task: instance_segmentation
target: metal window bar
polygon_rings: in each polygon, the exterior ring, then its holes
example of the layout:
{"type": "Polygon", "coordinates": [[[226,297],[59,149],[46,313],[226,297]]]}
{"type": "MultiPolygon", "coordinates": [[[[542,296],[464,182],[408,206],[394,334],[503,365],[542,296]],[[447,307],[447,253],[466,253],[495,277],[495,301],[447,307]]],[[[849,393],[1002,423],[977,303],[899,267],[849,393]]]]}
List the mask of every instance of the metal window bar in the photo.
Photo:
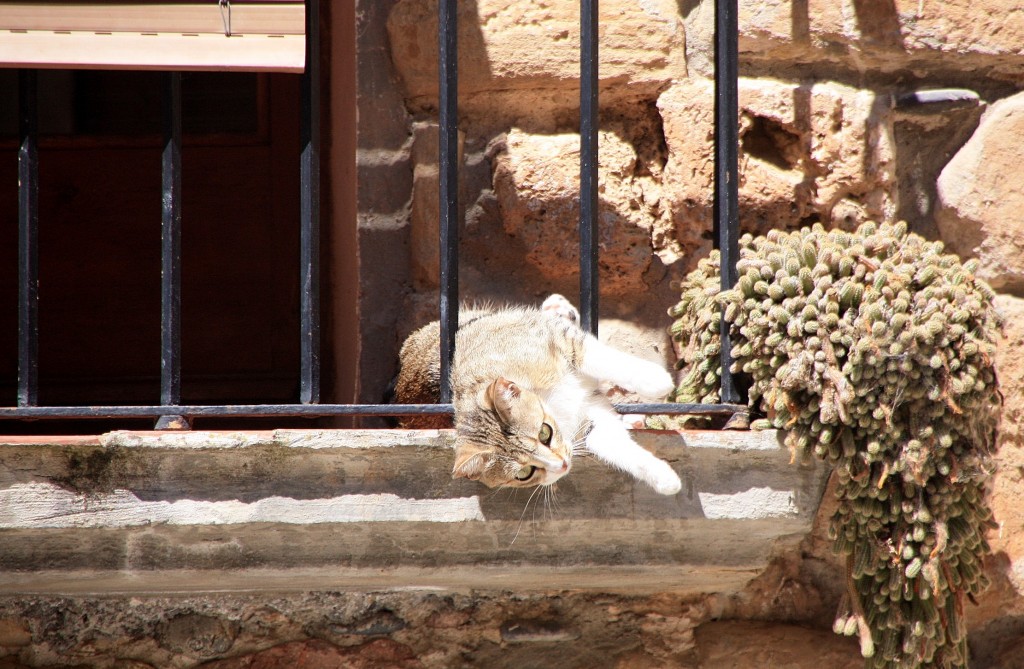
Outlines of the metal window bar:
{"type": "MultiPolygon", "coordinates": [[[[714,175],[714,238],[720,253],[720,274],[722,291],[731,289],[738,280],[736,265],[739,258],[738,167],[738,17],[737,0],[717,0],[716,7],[715,47],[715,152],[714,175]]],[[[737,404],[742,400],[730,367],[733,362],[728,322],[723,318],[721,322],[721,384],[720,401],[727,404],[737,404]]]]}
{"type": "MultiPolygon", "coordinates": [[[[738,43],[737,0],[716,0],[715,59],[715,158],[713,230],[716,248],[720,250],[721,284],[723,291],[735,285],[739,232],[738,209],[738,43]]],[[[598,5],[598,0],[581,0],[581,69],[580,110],[581,160],[579,241],[580,245],[580,307],[582,327],[596,336],[598,332],[598,169],[598,5]]],[[[721,404],[648,403],[618,405],[617,409],[623,413],[671,414],[733,414],[745,412],[731,369],[732,361],[729,325],[723,318],[721,326],[721,404]]]]}
{"type": "Polygon", "coordinates": [[[458,254],[459,235],[458,230],[458,129],[457,106],[458,77],[457,68],[457,0],[440,0],[439,5],[439,202],[440,298],[440,403],[447,405],[452,401],[450,377],[455,345],[455,335],[458,325],[458,283],[459,279],[458,254]]]}
{"type": "Polygon", "coordinates": [[[19,241],[18,398],[18,407],[34,407],[38,401],[38,287],[39,283],[38,266],[38,216],[37,73],[33,70],[20,70],[19,75],[19,126],[20,142],[18,155],[19,203],[19,241]]]}
{"type": "Polygon", "coordinates": [[[300,401],[303,405],[320,403],[320,160],[320,59],[319,0],[312,0],[306,3],[306,68],[302,75],[301,89],[300,168],[300,401]]]}
{"type": "Polygon", "coordinates": [[[580,297],[579,304],[581,327],[597,337],[598,332],[599,289],[598,240],[598,171],[599,89],[598,0],[581,0],[580,20],[581,40],[580,71],[580,208],[579,233],[580,255],[580,297]]]}
{"type": "MultiPolygon", "coordinates": [[[[175,406],[181,403],[181,198],[182,168],[181,149],[182,143],[181,76],[179,72],[166,73],[166,84],[164,96],[164,144],[161,156],[162,182],[161,261],[161,405],[175,406]]],[[[186,425],[180,414],[168,413],[160,416],[156,427],[160,429],[186,425]]]]}
{"type": "MultiPolygon", "coordinates": [[[[300,290],[300,396],[297,404],[182,405],[180,382],[180,223],[181,135],[180,74],[168,73],[165,145],[163,157],[163,268],[161,406],[38,406],[38,211],[36,71],[23,69],[19,76],[21,135],[19,158],[19,357],[18,406],[0,408],[0,418],[158,418],[158,426],[174,426],[172,419],[183,419],[177,426],[187,428],[189,419],[200,417],[293,417],[443,415],[451,413],[450,371],[458,319],[457,0],[440,0],[439,9],[440,242],[441,402],[436,404],[320,404],[319,239],[319,152],[320,130],[319,12],[317,0],[307,2],[307,67],[302,76],[302,112],[300,172],[300,290]]],[[[738,234],[737,123],[737,0],[716,0],[716,72],[714,234],[721,256],[723,288],[734,284],[738,234]]],[[[599,296],[598,269],[598,0],[581,0],[581,71],[580,118],[581,149],[580,264],[580,309],[583,328],[597,335],[599,296]]],[[[619,412],[702,415],[731,414],[745,411],[733,381],[728,331],[722,327],[722,404],[641,403],[617,405],[619,412]]]]}

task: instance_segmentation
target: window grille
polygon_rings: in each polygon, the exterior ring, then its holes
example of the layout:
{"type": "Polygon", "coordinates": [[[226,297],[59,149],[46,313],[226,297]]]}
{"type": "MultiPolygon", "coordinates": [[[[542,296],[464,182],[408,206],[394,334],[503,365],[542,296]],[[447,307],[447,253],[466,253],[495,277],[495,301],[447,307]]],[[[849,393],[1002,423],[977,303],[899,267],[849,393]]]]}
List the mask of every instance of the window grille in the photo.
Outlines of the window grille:
{"type": "MultiPolygon", "coordinates": [[[[287,404],[181,405],[181,174],[181,79],[178,70],[166,73],[164,139],[162,157],[162,245],[160,405],[135,406],[40,406],[38,399],[39,276],[38,249],[39,211],[37,70],[19,70],[19,150],[18,155],[19,289],[17,406],[0,407],[0,419],[154,418],[158,428],[187,428],[191,419],[209,417],[294,417],[444,415],[452,412],[449,378],[458,320],[458,262],[457,61],[456,0],[439,1],[440,259],[441,402],[436,404],[328,404],[320,402],[320,98],[319,9],[317,0],[306,1],[304,69],[302,73],[300,183],[300,378],[298,402],[287,404]]],[[[721,256],[723,290],[735,284],[738,252],[738,105],[737,0],[716,0],[715,63],[715,128],[714,239],[721,256]]],[[[598,326],[597,170],[598,160],[598,0],[581,0],[580,189],[580,307],[582,326],[596,335],[598,326]]],[[[732,377],[728,325],[723,318],[721,357],[721,404],[644,403],[618,405],[621,413],[676,414],[734,414],[746,411],[732,377]]]]}

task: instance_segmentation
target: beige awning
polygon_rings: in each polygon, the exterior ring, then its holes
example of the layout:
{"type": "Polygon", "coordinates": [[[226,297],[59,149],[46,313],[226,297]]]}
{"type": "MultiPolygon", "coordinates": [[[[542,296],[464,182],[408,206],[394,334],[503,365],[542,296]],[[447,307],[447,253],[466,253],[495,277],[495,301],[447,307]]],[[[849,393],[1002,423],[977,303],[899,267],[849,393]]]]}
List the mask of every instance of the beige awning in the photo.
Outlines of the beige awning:
{"type": "Polygon", "coordinates": [[[0,67],[188,70],[232,70],[302,72],[305,64],[305,3],[301,0],[260,0],[131,2],[109,0],[105,2],[0,2],[0,67]]]}

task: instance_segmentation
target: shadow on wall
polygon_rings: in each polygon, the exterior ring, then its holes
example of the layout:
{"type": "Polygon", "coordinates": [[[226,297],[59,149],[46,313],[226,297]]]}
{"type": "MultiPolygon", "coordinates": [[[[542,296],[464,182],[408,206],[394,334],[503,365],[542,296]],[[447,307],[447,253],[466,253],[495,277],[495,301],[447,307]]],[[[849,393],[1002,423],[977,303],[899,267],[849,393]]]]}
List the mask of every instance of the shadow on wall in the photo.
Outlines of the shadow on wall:
{"type": "Polygon", "coordinates": [[[903,38],[900,21],[899,13],[894,0],[852,0],[853,8],[860,31],[861,38],[867,46],[878,45],[903,49],[903,38]]]}
{"type": "Polygon", "coordinates": [[[899,190],[897,218],[908,222],[912,230],[929,239],[937,239],[941,237],[935,221],[935,210],[938,204],[937,183],[939,175],[952,158],[973,135],[987,106],[982,103],[964,106],[936,105],[896,114],[894,126],[894,139],[896,146],[898,186],[899,190]]]}
{"type": "MultiPolygon", "coordinates": [[[[412,121],[401,82],[424,81],[434,102],[429,114],[436,118],[438,67],[438,0],[394,0],[359,3],[357,34],[359,93],[357,103],[359,116],[357,161],[360,277],[359,286],[360,321],[359,384],[356,401],[378,403],[387,382],[394,375],[398,352],[409,319],[406,298],[413,280],[410,267],[409,196],[413,189],[413,166],[410,159],[412,121]],[[395,30],[402,36],[400,40],[390,39],[395,30]]],[[[467,76],[489,78],[490,69],[475,0],[458,3],[460,88],[465,86],[467,76]]]]}
{"type": "MultiPolygon", "coordinates": [[[[567,17],[549,7],[490,4],[467,0],[459,4],[460,125],[464,132],[459,194],[464,212],[460,267],[461,295],[467,299],[538,301],[551,292],[577,294],[578,249],[575,234],[578,207],[575,126],[575,38],[567,17]]],[[[616,60],[604,74],[609,96],[602,89],[602,127],[609,134],[601,149],[602,318],[622,318],[659,328],[674,297],[669,286],[710,250],[713,150],[710,114],[713,96],[709,81],[660,65],[661,52],[678,55],[682,47],[670,37],[642,57],[627,51],[610,34],[608,56],[618,54],[649,75],[629,75],[616,60]]],[[[866,220],[905,218],[918,230],[926,222],[943,151],[896,152],[892,140],[916,131],[893,115],[888,94],[875,94],[853,83],[748,78],[741,81],[741,226],[756,235],[773,228],[797,228],[817,222],[851,228],[866,220]],[[909,181],[919,195],[903,198],[909,181]]],[[[361,191],[388,191],[378,204],[381,217],[371,218],[362,202],[363,340],[378,343],[364,349],[363,379],[389,379],[404,335],[437,316],[436,178],[437,0],[402,0],[371,11],[387,25],[375,27],[384,45],[371,55],[389,73],[368,72],[403,115],[392,124],[402,158],[374,174],[361,191]],[[412,192],[411,206],[398,194],[412,192]]],[[[856,2],[857,19],[871,44],[901,47],[903,38],[895,3],[885,0],[881,15],[856,2]]],[[[810,33],[811,19],[808,0],[795,0],[790,15],[795,40],[810,33]]],[[[931,146],[961,144],[969,129],[952,133],[935,130],[931,146]]],[[[677,10],[684,18],[702,5],[694,0],[677,0],[677,10]]],[[[381,104],[367,100],[365,112],[375,111],[381,104]]]]}
{"type": "Polygon", "coordinates": [[[999,612],[1008,610],[1017,594],[1014,586],[1007,576],[1013,571],[1011,558],[1004,552],[997,552],[986,559],[986,572],[992,579],[992,584],[979,601],[980,606],[967,607],[969,626],[968,641],[971,653],[972,666],[985,667],[1004,667],[1008,669],[1018,669],[1024,665],[1024,615],[1006,615],[1000,616],[999,612]]]}
{"type": "MultiPolygon", "coordinates": [[[[436,111],[439,75],[438,58],[438,0],[398,0],[388,14],[386,22],[391,56],[402,76],[408,99],[425,101],[423,111],[436,111]]],[[[492,67],[481,25],[481,19],[476,0],[458,0],[457,5],[458,86],[460,95],[486,90],[493,79],[492,67]]]]}

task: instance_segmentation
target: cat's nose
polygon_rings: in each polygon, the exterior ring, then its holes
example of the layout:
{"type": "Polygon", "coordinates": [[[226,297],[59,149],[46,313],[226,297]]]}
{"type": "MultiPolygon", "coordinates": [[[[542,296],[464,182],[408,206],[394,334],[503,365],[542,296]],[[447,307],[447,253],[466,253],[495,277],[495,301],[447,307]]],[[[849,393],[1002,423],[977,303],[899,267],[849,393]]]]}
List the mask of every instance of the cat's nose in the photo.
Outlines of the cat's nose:
{"type": "Polygon", "coordinates": [[[569,467],[569,463],[566,459],[562,458],[561,461],[561,466],[558,471],[560,472],[558,473],[564,473],[568,471],[569,467]]]}

